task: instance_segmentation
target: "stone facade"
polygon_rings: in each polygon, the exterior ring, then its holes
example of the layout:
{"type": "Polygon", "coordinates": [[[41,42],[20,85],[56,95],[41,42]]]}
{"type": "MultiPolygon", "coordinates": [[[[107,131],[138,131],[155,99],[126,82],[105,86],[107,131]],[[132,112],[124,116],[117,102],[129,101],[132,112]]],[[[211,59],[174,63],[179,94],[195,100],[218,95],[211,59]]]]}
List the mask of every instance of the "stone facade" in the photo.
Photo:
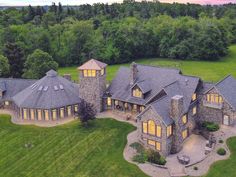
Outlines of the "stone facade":
{"type": "Polygon", "coordinates": [[[103,101],[102,99],[106,89],[106,69],[104,69],[104,73],[102,76],[100,70],[96,70],[96,77],[85,77],[83,76],[83,72],[81,69],[79,76],[80,74],[80,82],[79,87],[80,97],[87,102],[93,104],[97,112],[101,112],[103,107],[103,101]]]}

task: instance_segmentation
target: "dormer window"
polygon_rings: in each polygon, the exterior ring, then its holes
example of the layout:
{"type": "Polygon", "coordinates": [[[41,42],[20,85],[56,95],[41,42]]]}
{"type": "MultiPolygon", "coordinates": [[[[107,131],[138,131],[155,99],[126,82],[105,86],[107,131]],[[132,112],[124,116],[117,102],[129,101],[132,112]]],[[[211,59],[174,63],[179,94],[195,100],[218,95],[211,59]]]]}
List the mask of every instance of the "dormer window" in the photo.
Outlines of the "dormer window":
{"type": "Polygon", "coordinates": [[[133,98],[134,97],[142,98],[142,93],[140,89],[138,88],[134,88],[132,94],[133,98]]]}
{"type": "Polygon", "coordinates": [[[192,96],[192,101],[195,101],[197,98],[197,96],[195,92],[192,96]]]}
{"type": "Polygon", "coordinates": [[[89,70],[83,70],[83,73],[84,77],[96,77],[96,70],[92,70],[88,69],[89,70]]]}

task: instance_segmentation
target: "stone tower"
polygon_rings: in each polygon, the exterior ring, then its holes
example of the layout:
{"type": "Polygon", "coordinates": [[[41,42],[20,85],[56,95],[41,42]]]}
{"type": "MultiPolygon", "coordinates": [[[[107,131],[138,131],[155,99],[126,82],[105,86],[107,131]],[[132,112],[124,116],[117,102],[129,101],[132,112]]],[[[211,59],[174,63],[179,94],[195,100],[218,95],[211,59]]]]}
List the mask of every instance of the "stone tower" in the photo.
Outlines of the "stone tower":
{"type": "Polygon", "coordinates": [[[83,66],[78,67],[79,75],[79,80],[80,82],[79,87],[80,97],[86,101],[87,102],[93,104],[96,109],[97,113],[102,111],[102,97],[106,89],[106,68],[107,64],[106,64],[94,59],[92,59],[87,62],[82,65],[83,66]]]}

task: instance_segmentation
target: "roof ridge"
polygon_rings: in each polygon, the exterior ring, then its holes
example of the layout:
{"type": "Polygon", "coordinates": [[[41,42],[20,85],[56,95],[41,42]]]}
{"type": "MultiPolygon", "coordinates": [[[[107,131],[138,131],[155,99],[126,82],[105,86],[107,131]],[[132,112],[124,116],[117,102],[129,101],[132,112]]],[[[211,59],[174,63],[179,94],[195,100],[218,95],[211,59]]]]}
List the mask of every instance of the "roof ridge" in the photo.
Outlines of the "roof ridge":
{"type": "Polygon", "coordinates": [[[233,75],[230,74],[226,76],[221,80],[219,81],[214,85],[216,86],[225,80],[229,77],[233,75]]]}
{"type": "Polygon", "coordinates": [[[180,69],[173,67],[168,67],[164,66],[154,65],[143,64],[135,63],[138,65],[150,67],[161,68],[165,69],[169,69],[173,70],[182,71],[180,69]]]}
{"type": "Polygon", "coordinates": [[[165,98],[169,96],[167,93],[166,95],[164,95],[158,99],[156,100],[149,104],[151,104],[151,105],[156,103],[156,102],[160,101],[165,98]]]}
{"type": "Polygon", "coordinates": [[[32,79],[18,78],[0,78],[0,83],[1,81],[10,80],[19,80],[32,81],[36,81],[40,79],[32,79]]]}
{"type": "Polygon", "coordinates": [[[173,84],[177,82],[178,84],[179,82],[179,80],[175,80],[175,81],[170,83],[162,88],[162,89],[166,89],[164,88],[168,87],[173,84]]]}

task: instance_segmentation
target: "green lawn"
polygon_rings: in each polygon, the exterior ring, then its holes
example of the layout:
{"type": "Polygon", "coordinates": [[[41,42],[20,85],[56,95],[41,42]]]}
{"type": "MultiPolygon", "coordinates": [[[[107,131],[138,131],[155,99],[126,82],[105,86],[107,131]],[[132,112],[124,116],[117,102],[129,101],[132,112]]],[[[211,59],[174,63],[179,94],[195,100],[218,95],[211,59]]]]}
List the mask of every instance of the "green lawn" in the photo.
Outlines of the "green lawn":
{"type": "Polygon", "coordinates": [[[227,144],[231,152],[230,158],[226,160],[219,161],[213,164],[210,169],[207,175],[203,177],[235,177],[236,175],[236,141],[236,137],[232,137],[227,140],[227,144]]]}
{"type": "MultiPolygon", "coordinates": [[[[141,64],[154,65],[172,67],[178,68],[182,70],[183,74],[198,76],[207,81],[216,82],[221,79],[225,76],[229,74],[232,74],[236,79],[236,45],[232,45],[229,49],[229,55],[221,60],[212,62],[208,61],[186,61],[180,60],[164,59],[160,58],[146,59],[137,60],[136,62],[141,64]]],[[[120,66],[129,66],[129,64],[124,64],[120,65],[114,65],[108,66],[107,74],[107,78],[110,82],[112,80],[120,66]]],[[[78,71],[77,73],[76,67],[66,67],[64,68],[60,68],[59,71],[60,74],[69,73],[72,75],[73,80],[77,80],[78,76],[78,71]]]]}
{"type": "Polygon", "coordinates": [[[78,121],[75,121],[65,125],[52,128],[41,128],[34,126],[23,126],[15,125],[10,122],[10,116],[6,115],[0,115],[0,176],[3,177],[86,177],[138,177],[146,176],[143,172],[139,170],[137,166],[129,163],[123,159],[123,152],[126,142],[127,134],[135,129],[134,127],[126,123],[122,123],[111,119],[96,120],[91,124],[90,128],[83,128],[78,121]],[[33,145],[31,148],[26,148],[25,145],[29,143],[33,145]]]}

